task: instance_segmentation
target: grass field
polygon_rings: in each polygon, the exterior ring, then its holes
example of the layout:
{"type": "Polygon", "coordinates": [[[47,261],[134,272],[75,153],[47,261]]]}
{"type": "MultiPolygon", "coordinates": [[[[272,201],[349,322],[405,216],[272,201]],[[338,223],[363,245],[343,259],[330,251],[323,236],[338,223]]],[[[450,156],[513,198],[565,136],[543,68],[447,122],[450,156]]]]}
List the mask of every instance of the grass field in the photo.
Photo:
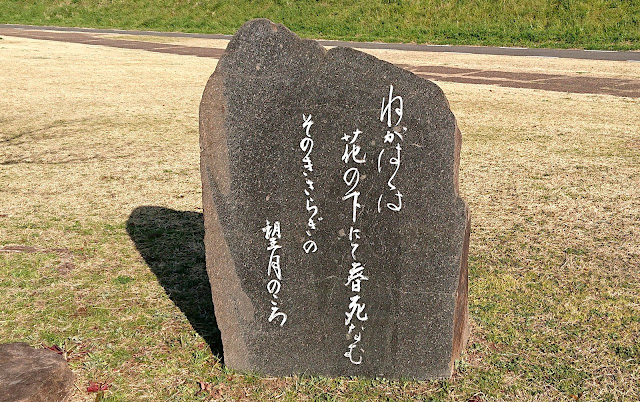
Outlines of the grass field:
{"type": "MultiPolygon", "coordinates": [[[[488,400],[639,400],[640,388],[640,99],[562,93],[441,82],[463,133],[460,180],[462,196],[468,201],[473,216],[469,263],[471,339],[452,380],[425,382],[313,377],[267,378],[226,369],[219,359],[220,347],[204,266],[198,139],[198,104],[207,79],[215,67],[214,59],[5,37],[0,42],[0,340],[62,346],[78,379],[74,400],[95,400],[97,395],[86,390],[90,381],[111,385],[98,399],[187,401],[212,399],[355,400],[383,399],[488,400]]],[[[423,54],[413,62],[474,66],[489,65],[496,69],[540,69],[569,74],[639,77],[640,64],[519,59],[494,56],[423,54]]],[[[395,53],[381,50],[377,55],[405,63],[395,53]]]]}
{"type": "Polygon", "coordinates": [[[310,1],[273,0],[243,1],[217,0],[213,1],[193,0],[41,0],[30,2],[22,0],[5,0],[0,5],[0,23],[119,28],[232,34],[246,21],[252,18],[264,17],[283,24],[304,37],[366,41],[413,42],[422,43],[544,47],[571,47],[593,49],[640,49],[640,1],[588,0],[511,0],[447,1],[438,0],[310,1]]]}

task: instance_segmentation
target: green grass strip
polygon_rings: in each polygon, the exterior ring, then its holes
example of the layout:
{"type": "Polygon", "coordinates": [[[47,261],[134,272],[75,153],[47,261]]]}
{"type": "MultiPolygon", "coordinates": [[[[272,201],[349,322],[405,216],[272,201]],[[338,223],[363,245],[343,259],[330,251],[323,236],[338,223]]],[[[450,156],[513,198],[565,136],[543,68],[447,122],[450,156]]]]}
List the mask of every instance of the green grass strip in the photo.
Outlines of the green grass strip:
{"type": "Polygon", "coordinates": [[[640,49],[640,0],[634,0],[422,0],[377,0],[365,1],[345,0],[303,1],[280,0],[49,0],[5,0],[0,3],[0,23],[48,25],[232,34],[248,19],[263,17],[285,25],[303,37],[360,41],[410,42],[421,43],[570,48],[625,50],[640,49]]]}

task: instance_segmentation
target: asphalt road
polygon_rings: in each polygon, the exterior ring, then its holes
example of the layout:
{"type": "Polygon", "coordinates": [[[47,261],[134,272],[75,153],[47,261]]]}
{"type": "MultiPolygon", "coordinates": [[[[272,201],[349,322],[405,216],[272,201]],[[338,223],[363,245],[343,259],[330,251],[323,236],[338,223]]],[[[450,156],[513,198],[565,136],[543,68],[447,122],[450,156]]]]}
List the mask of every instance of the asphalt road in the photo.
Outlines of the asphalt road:
{"type": "MultiPolygon", "coordinates": [[[[634,79],[521,72],[515,72],[433,65],[426,65],[397,64],[417,75],[430,80],[519,88],[524,88],[569,93],[602,94],[623,97],[640,98],[640,77],[634,79]]],[[[151,52],[205,57],[219,59],[224,52],[223,47],[203,47],[111,38],[105,37],[98,34],[113,33],[131,35],[141,35],[229,39],[230,36],[139,31],[106,30],[79,28],[39,27],[8,25],[0,25],[0,35],[23,37],[32,39],[68,42],[111,47],[142,50],[151,52]]],[[[613,62],[627,62],[630,57],[640,58],[640,52],[594,52],[575,50],[503,48],[456,46],[439,46],[350,42],[320,41],[323,45],[332,46],[346,45],[360,48],[408,50],[430,52],[436,51],[441,52],[462,49],[467,51],[458,53],[489,54],[502,55],[509,54],[522,57],[554,57],[605,60],[613,62]],[[554,53],[561,56],[549,56],[554,53]]]]}
{"type": "MultiPolygon", "coordinates": [[[[353,42],[321,40],[317,42],[325,46],[341,46],[365,49],[382,49],[412,51],[439,52],[452,53],[518,56],[552,58],[564,58],[598,60],[640,62],[640,52],[588,50],[564,49],[545,49],[505,47],[463,46],[411,44],[401,44],[369,42],[353,42]]],[[[231,35],[183,33],[175,32],[135,31],[112,29],[104,29],[24,25],[0,24],[0,28],[10,28],[30,30],[44,30],[66,32],[101,33],[136,35],[148,35],[164,37],[181,37],[215,39],[230,39],[231,35]]]]}

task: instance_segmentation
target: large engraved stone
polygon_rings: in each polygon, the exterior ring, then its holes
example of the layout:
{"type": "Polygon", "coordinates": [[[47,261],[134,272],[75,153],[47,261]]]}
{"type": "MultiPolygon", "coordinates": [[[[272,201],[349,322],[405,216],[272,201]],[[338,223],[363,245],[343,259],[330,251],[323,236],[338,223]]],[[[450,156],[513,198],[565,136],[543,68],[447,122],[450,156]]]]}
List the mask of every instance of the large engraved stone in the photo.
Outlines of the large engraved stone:
{"type": "Polygon", "coordinates": [[[424,379],[450,376],[454,360],[459,356],[468,336],[467,277],[469,213],[458,193],[458,168],[461,136],[442,90],[433,83],[357,50],[339,47],[327,51],[316,42],[301,39],[281,25],[263,19],[247,22],[233,37],[206,86],[200,108],[200,133],[206,256],[217,322],[222,335],[225,362],[229,367],[273,375],[312,374],[424,379]]]}

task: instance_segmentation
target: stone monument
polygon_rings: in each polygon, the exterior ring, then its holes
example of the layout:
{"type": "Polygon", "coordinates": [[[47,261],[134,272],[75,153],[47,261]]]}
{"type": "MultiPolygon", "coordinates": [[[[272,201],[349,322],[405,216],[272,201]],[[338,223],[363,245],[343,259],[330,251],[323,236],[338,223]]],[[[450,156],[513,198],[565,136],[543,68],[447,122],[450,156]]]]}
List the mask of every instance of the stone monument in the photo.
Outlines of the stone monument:
{"type": "Polygon", "coordinates": [[[327,51],[315,41],[302,40],[285,27],[260,18],[246,23],[233,37],[206,86],[200,106],[200,136],[206,259],[217,321],[222,337],[225,363],[231,368],[273,375],[309,374],[423,379],[448,377],[468,338],[468,270],[469,213],[458,193],[458,173],[461,136],[441,88],[400,68],[354,49],[338,47],[327,51]]]}

